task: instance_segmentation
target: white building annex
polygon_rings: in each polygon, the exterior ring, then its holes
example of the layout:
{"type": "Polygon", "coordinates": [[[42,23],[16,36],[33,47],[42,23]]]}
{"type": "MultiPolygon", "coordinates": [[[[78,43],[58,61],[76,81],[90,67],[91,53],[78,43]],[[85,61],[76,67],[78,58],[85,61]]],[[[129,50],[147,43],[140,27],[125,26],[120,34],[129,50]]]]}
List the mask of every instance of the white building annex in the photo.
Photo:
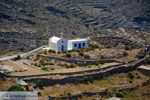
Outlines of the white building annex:
{"type": "Polygon", "coordinates": [[[82,39],[68,40],[65,38],[61,37],[61,38],[54,36],[50,38],[49,41],[49,45],[48,49],[55,50],[57,52],[61,52],[70,50],[74,49],[87,48],[88,48],[88,42],[90,39],[91,38],[82,39]]]}
{"type": "Polygon", "coordinates": [[[68,50],[77,49],[84,48],[88,48],[88,42],[89,38],[85,39],[78,39],[72,40],[68,40],[68,50]]]}

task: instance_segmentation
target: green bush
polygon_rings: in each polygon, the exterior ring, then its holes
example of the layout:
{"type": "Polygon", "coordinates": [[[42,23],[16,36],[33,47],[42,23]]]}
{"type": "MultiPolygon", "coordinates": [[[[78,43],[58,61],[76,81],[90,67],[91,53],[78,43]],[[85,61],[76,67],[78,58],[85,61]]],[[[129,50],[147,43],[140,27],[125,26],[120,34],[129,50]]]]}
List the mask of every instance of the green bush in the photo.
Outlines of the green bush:
{"type": "Polygon", "coordinates": [[[42,67],[41,70],[47,71],[54,70],[54,68],[42,67]]]}
{"type": "Polygon", "coordinates": [[[129,72],[127,76],[128,77],[131,79],[133,79],[135,77],[133,73],[129,72]]]}
{"type": "Polygon", "coordinates": [[[108,98],[109,98],[113,96],[111,92],[109,90],[106,96],[108,98]]]}
{"type": "Polygon", "coordinates": [[[37,66],[37,63],[34,63],[34,66],[37,66]]]}
{"type": "Polygon", "coordinates": [[[83,52],[87,49],[85,48],[82,48],[80,49],[82,53],[83,52]]]}
{"type": "Polygon", "coordinates": [[[70,68],[76,68],[78,66],[76,64],[72,63],[70,64],[70,68]]]}
{"type": "Polygon", "coordinates": [[[124,57],[128,55],[128,53],[124,51],[123,54],[124,57]]]}
{"type": "Polygon", "coordinates": [[[82,48],[80,49],[73,49],[69,51],[70,53],[73,52],[79,52],[83,51],[82,48]]]}
{"type": "Polygon", "coordinates": [[[150,57],[148,57],[144,60],[145,64],[150,64],[150,57]]]}
{"type": "Polygon", "coordinates": [[[91,68],[93,66],[89,65],[88,68],[91,68]]]}
{"type": "Polygon", "coordinates": [[[65,64],[66,68],[70,68],[71,67],[67,64],[65,64]]]}
{"type": "Polygon", "coordinates": [[[93,49],[99,48],[100,47],[96,44],[89,44],[89,47],[93,49]]]}
{"type": "Polygon", "coordinates": [[[55,49],[54,51],[53,49],[52,53],[56,53],[55,49]]]}
{"type": "Polygon", "coordinates": [[[43,88],[41,87],[45,84],[40,80],[37,80],[36,84],[38,84],[36,85],[40,87],[38,88],[43,88]]]}
{"type": "Polygon", "coordinates": [[[33,60],[35,61],[39,60],[39,57],[37,57],[33,60]]]}
{"type": "Polygon", "coordinates": [[[24,91],[24,90],[21,86],[17,85],[14,85],[7,90],[9,91],[24,91]]]}
{"type": "Polygon", "coordinates": [[[89,76],[91,77],[84,76],[83,78],[83,82],[86,84],[89,82],[93,83],[94,80],[93,77],[89,76]]]}
{"type": "Polygon", "coordinates": [[[56,51],[51,49],[47,51],[50,53],[56,53],[56,51]]]}
{"type": "Polygon", "coordinates": [[[100,59],[104,59],[104,58],[103,54],[100,58],[100,59]]]}
{"type": "Polygon", "coordinates": [[[81,50],[80,49],[76,49],[76,52],[81,52],[81,50]]]}
{"type": "Polygon", "coordinates": [[[96,62],[95,65],[98,66],[99,64],[99,62],[96,62]]]}
{"type": "Polygon", "coordinates": [[[47,54],[47,50],[46,51],[45,49],[44,54],[47,54]]]}
{"type": "Polygon", "coordinates": [[[36,66],[40,67],[43,65],[39,64],[36,66]]]}
{"type": "Polygon", "coordinates": [[[69,92],[66,94],[69,96],[71,96],[71,93],[69,92]]]}
{"type": "Polygon", "coordinates": [[[64,51],[61,53],[65,53],[64,54],[68,52],[64,51]]]}
{"type": "Polygon", "coordinates": [[[92,84],[94,80],[92,76],[90,76],[89,79],[89,80],[92,84]]]}
{"type": "Polygon", "coordinates": [[[42,67],[41,70],[45,71],[49,71],[51,70],[47,67],[42,67]]]}
{"type": "Polygon", "coordinates": [[[138,79],[140,79],[142,77],[138,75],[137,78],[138,79]]]}
{"type": "Polygon", "coordinates": [[[87,84],[89,80],[90,79],[86,76],[83,77],[83,82],[87,84]]]}
{"type": "Polygon", "coordinates": [[[71,58],[71,54],[66,54],[67,59],[68,58],[71,58]]]}
{"type": "Polygon", "coordinates": [[[44,59],[42,59],[39,61],[39,65],[40,63],[43,67],[44,66],[47,64],[44,59]]]}
{"type": "Polygon", "coordinates": [[[123,92],[118,92],[116,93],[116,97],[117,97],[121,98],[125,96],[123,92]]]}
{"type": "Polygon", "coordinates": [[[63,91],[63,95],[68,96],[72,95],[71,94],[71,91],[68,89],[63,91]]]}
{"type": "Polygon", "coordinates": [[[49,53],[52,53],[53,50],[49,49],[51,50],[48,50],[49,53]]]}
{"type": "Polygon", "coordinates": [[[100,59],[99,62],[99,64],[104,64],[105,62],[105,60],[104,59],[100,59]]]}
{"type": "Polygon", "coordinates": [[[57,53],[60,54],[59,50],[57,53]]]}
{"type": "Polygon", "coordinates": [[[10,72],[6,72],[5,70],[4,74],[8,74],[8,75],[12,73],[10,72]]]}
{"type": "Polygon", "coordinates": [[[127,46],[125,46],[125,50],[129,50],[129,47],[127,46]]]}
{"type": "Polygon", "coordinates": [[[84,55],[84,53],[80,52],[79,55],[83,57],[84,55]]]}
{"type": "Polygon", "coordinates": [[[89,59],[91,57],[87,54],[85,54],[84,57],[85,59],[89,59]]]}
{"type": "Polygon", "coordinates": [[[51,70],[54,70],[54,68],[51,68],[51,70]]]}
{"type": "Polygon", "coordinates": [[[70,52],[75,52],[77,50],[73,49],[68,52],[72,53],[70,52]]]}
{"type": "Polygon", "coordinates": [[[86,48],[85,51],[87,52],[91,50],[91,48],[86,48]]]}

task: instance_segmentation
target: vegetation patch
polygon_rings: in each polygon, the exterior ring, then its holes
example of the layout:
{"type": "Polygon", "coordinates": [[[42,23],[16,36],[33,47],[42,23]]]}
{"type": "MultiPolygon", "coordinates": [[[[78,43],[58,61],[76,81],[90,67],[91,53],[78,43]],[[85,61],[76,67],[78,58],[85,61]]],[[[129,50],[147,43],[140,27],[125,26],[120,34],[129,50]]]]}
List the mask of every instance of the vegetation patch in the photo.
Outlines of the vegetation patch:
{"type": "Polygon", "coordinates": [[[124,50],[123,55],[124,57],[128,55],[129,54],[125,51],[124,50]]]}
{"type": "Polygon", "coordinates": [[[14,85],[7,90],[9,91],[24,91],[24,90],[21,86],[17,85],[14,85]]]}
{"type": "Polygon", "coordinates": [[[144,60],[145,64],[150,64],[150,57],[148,57],[144,60]]]}
{"type": "Polygon", "coordinates": [[[50,71],[54,70],[54,68],[42,67],[41,70],[46,71],[50,71]]]}

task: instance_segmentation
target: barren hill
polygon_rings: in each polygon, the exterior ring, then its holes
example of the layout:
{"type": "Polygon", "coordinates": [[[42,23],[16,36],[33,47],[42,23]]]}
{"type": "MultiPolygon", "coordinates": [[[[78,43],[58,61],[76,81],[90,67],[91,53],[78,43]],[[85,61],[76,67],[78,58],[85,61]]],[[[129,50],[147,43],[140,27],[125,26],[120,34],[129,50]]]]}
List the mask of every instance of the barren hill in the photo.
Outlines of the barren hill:
{"type": "MultiPolygon", "coordinates": [[[[150,32],[150,1],[148,0],[1,0],[0,3],[0,37],[1,39],[6,38],[10,38],[27,39],[32,40],[37,38],[40,39],[47,39],[51,36],[54,35],[59,36],[62,31],[67,35],[64,35],[68,37],[81,36],[87,36],[87,34],[89,34],[94,31],[100,31],[103,29],[116,29],[122,27],[126,29],[145,31],[150,32]]],[[[3,44],[7,43],[9,41],[5,41],[1,40],[3,44]]],[[[14,40],[12,40],[14,45],[14,40]]]]}

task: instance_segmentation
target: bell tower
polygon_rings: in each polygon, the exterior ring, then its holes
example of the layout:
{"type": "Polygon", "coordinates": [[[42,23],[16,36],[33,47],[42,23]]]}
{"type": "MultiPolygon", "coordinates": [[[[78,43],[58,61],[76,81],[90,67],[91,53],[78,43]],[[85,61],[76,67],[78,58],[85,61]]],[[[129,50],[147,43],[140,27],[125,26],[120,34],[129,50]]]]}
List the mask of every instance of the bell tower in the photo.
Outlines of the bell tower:
{"type": "Polygon", "coordinates": [[[63,38],[63,34],[65,33],[61,32],[60,35],[61,33],[61,38],[63,38]]]}

